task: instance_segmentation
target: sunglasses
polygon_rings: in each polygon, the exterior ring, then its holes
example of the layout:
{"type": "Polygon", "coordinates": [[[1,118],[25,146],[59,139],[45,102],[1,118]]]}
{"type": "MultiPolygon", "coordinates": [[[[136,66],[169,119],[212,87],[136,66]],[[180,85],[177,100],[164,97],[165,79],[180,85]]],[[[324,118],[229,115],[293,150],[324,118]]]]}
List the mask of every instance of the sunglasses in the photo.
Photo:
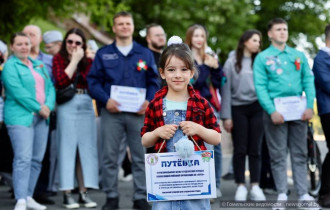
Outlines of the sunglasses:
{"type": "Polygon", "coordinates": [[[76,46],[79,46],[83,43],[79,41],[67,40],[67,42],[66,40],[67,44],[72,45],[74,42],[76,46]]]}

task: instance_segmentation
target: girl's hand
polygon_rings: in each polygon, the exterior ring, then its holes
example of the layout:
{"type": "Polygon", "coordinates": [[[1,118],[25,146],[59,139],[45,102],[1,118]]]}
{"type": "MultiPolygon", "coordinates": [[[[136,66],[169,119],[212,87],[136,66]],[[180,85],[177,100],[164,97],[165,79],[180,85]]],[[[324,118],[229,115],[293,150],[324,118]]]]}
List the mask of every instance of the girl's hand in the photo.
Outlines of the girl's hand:
{"type": "Polygon", "coordinates": [[[184,134],[190,136],[196,135],[201,132],[200,131],[201,125],[191,121],[182,121],[180,124],[180,126],[184,134]]]}
{"type": "Polygon", "coordinates": [[[178,127],[177,125],[173,124],[170,124],[166,125],[159,127],[156,129],[154,131],[156,135],[163,139],[168,140],[171,138],[172,138],[176,131],[178,127]]]}
{"type": "Polygon", "coordinates": [[[210,55],[206,54],[205,57],[204,64],[212,68],[217,69],[219,67],[218,60],[210,55]]]}
{"type": "Polygon", "coordinates": [[[84,55],[84,50],[80,47],[78,47],[74,49],[72,53],[72,60],[77,62],[77,63],[82,59],[84,55]]]}

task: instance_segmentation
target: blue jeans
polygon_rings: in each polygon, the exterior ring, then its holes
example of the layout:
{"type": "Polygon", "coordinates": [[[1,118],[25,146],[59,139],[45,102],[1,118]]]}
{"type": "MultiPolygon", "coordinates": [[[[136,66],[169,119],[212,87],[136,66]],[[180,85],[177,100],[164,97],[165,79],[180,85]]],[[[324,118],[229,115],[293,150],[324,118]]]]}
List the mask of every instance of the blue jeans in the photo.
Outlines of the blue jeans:
{"type": "Polygon", "coordinates": [[[154,202],[152,206],[152,210],[195,210],[193,209],[200,210],[209,210],[211,209],[210,200],[208,199],[197,199],[193,200],[186,200],[170,201],[166,201],[154,202]]]}
{"type": "Polygon", "coordinates": [[[216,184],[216,188],[220,188],[221,177],[222,171],[222,152],[221,143],[217,144],[219,145],[213,145],[215,146],[206,143],[205,141],[204,143],[205,145],[208,150],[214,150],[215,164],[215,170],[216,184]]]}
{"type": "MultiPolygon", "coordinates": [[[[152,206],[152,210],[193,210],[191,209],[206,210],[211,209],[210,204],[210,199],[197,199],[193,200],[186,200],[166,201],[154,202],[152,206]]],[[[164,110],[163,113],[166,113],[164,117],[165,124],[178,124],[182,121],[185,120],[186,114],[186,110],[164,110]]],[[[179,128],[175,133],[173,137],[166,142],[167,150],[169,152],[175,152],[174,146],[174,142],[175,143],[180,140],[184,134],[183,133],[181,129],[179,128]]],[[[163,103],[163,109],[165,109],[165,105],[163,103]]]]}
{"type": "Polygon", "coordinates": [[[4,102],[2,97],[0,95],[0,122],[4,121],[3,120],[3,114],[4,102]]]}
{"type": "Polygon", "coordinates": [[[31,196],[32,197],[36,183],[38,179],[41,170],[43,157],[46,149],[48,132],[48,126],[45,119],[41,118],[39,115],[35,115],[33,121],[32,125],[28,127],[19,125],[7,125],[8,133],[10,137],[14,153],[13,170],[13,183],[15,195],[15,199],[26,199],[26,197],[31,196]]]}
{"type": "Polygon", "coordinates": [[[214,146],[215,165],[215,169],[216,183],[216,188],[220,188],[222,171],[222,152],[221,143],[218,143],[220,144],[214,146]]]}
{"type": "Polygon", "coordinates": [[[59,182],[59,190],[63,191],[74,189],[76,158],[77,152],[79,152],[79,159],[82,167],[83,183],[86,188],[98,189],[98,162],[97,143],[96,124],[92,101],[91,97],[87,94],[76,94],[71,100],[57,107],[57,120],[56,139],[58,160],[59,182]]]}

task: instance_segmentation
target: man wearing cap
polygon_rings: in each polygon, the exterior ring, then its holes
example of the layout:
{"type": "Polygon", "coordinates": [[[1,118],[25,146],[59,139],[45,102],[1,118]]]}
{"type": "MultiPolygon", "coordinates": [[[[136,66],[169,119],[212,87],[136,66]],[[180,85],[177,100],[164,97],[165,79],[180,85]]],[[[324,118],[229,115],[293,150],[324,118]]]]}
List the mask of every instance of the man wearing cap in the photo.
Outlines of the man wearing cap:
{"type": "Polygon", "coordinates": [[[45,32],[43,36],[43,40],[45,44],[45,51],[49,54],[53,56],[58,53],[60,49],[62,44],[63,36],[61,32],[56,30],[53,30],[45,32]]]}
{"type": "MultiPolygon", "coordinates": [[[[49,167],[49,171],[48,190],[51,191],[57,191],[57,184],[59,183],[59,179],[57,173],[58,170],[56,162],[57,162],[57,152],[56,147],[57,149],[55,137],[56,130],[55,126],[56,118],[56,112],[52,110],[51,114],[49,132],[50,143],[49,150],[49,161],[50,166],[49,167]]],[[[45,44],[45,51],[51,55],[53,56],[57,54],[58,53],[60,49],[62,44],[63,36],[61,32],[56,30],[52,30],[50,31],[46,31],[43,35],[43,40],[45,44]]]]}

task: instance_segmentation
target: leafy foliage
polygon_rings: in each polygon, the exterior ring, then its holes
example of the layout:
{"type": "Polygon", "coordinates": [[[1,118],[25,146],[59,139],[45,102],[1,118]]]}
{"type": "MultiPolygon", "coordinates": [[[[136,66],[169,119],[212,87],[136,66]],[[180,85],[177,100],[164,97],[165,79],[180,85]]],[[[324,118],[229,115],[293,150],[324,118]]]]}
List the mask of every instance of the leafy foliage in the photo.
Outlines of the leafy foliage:
{"type": "MultiPolygon", "coordinates": [[[[307,41],[311,42],[313,47],[308,49],[311,54],[317,51],[317,47],[315,42],[315,38],[323,34],[325,26],[330,20],[330,12],[329,7],[330,2],[324,0],[294,0],[290,1],[286,0],[261,0],[259,1],[253,1],[256,3],[254,9],[257,15],[260,17],[256,23],[256,27],[263,32],[265,38],[267,37],[267,24],[269,20],[276,17],[280,17],[285,19],[288,23],[289,27],[290,39],[289,43],[294,46],[298,43],[294,42],[298,37],[300,33],[307,35],[307,41]],[[328,6],[326,3],[328,2],[328,6]]],[[[265,47],[269,45],[268,39],[264,38],[264,43],[263,41],[265,47]]]]}
{"type": "Polygon", "coordinates": [[[329,2],[327,5],[325,0],[203,0],[117,0],[10,0],[0,1],[0,15],[1,19],[0,30],[0,38],[7,40],[12,33],[21,30],[23,26],[29,23],[32,18],[40,18],[47,19],[50,14],[63,18],[70,17],[76,12],[82,12],[90,15],[93,23],[97,26],[99,30],[111,32],[112,20],[115,13],[124,10],[129,11],[133,14],[135,23],[135,39],[140,42],[144,42],[144,38],[137,33],[150,23],[158,23],[163,26],[168,36],[178,35],[184,39],[186,30],[191,24],[197,23],[205,25],[209,32],[209,45],[218,53],[220,53],[221,62],[224,62],[229,52],[236,48],[238,39],[246,29],[255,28],[260,30],[263,34],[264,47],[267,47],[269,43],[267,37],[267,22],[274,17],[282,17],[288,21],[289,27],[291,44],[296,44],[292,41],[296,40],[300,33],[306,34],[307,38],[314,46],[308,50],[312,52],[316,51],[315,37],[320,36],[323,32],[325,25],[330,19],[329,2]]]}
{"type": "Polygon", "coordinates": [[[50,13],[54,13],[55,15],[60,16],[68,17],[72,15],[73,11],[82,9],[82,5],[76,0],[46,0],[48,1],[40,0],[5,0],[0,2],[0,17],[1,21],[0,28],[0,35],[1,39],[8,40],[11,35],[15,32],[21,31],[24,26],[29,23],[31,19],[36,18],[42,18],[47,19],[50,13]]]}
{"type": "Polygon", "coordinates": [[[143,0],[137,1],[131,0],[127,0],[127,4],[131,5],[131,8],[134,8],[134,14],[136,31],[143,29],[146,25],[155,22],[163,26],[168,36],[177,35],[184,39],[187,28],[191,25],[196,23],[205,25],[209,33],[209,45],[222,56],[224,55],[222,60],[226,59],[225,55],[230,51],[236,47],[237,41],[242,32],[246,29],[253,27],[254,23],[257,19],[256,15],[251,14],[249,19],[245,16],[253,9],[253,5],[248,2],[250,1],[230,0],[182,0],[178,1],[174,0],[151,0],[143,0]]]}

